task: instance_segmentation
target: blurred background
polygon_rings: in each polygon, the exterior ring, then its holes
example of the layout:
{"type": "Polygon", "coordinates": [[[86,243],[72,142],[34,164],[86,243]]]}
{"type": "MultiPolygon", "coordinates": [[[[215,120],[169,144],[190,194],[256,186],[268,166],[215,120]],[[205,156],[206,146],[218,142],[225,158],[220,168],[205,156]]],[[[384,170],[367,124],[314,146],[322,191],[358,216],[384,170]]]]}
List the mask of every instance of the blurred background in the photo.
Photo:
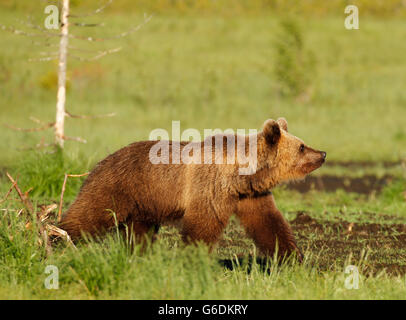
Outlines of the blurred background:
{"type": "MultiPolygon", "coordinates": [[[[133,141],[147,139],[151,130],[159,128],[171,129],[171,120],[181,120],[181,131],[190,127],[200,129],[206,128],[259,128],[267,118],[286,117],[290,131],[315,148],[327,151],[329,161],[399,162],[406,157],[406,103],[405,26],[406,0],[329,0],[298,1],[263,0],[116,0],[96,15],[89,14],[109,1],[87,0],[71,0],[71,15],[85,15],[71,22],[103,25],[94,28],[71,25],[70,32],[77,35],[107,38],[124,32],[143,22],[144,14],[153,15],[152,19],[138,31],[125,37],[101,42],[90,42],[72,38],[68,60],[67,109],[74,114],[94,115],[115,112],[116,117],[86,120],[67,118],[66,123],[66,136],[79,136],[87,140],[87,144],[66,141],[65,153],[78,155],[84,161],[96,162],[108,154],[133,141]],[[351,3],[359,8],[359,30],[346,30],[344,8],[351,3]],[[80,61],[77,57],[92,57],[91,51],[101,51],[122,46],[121,51],[93,61],[80,61]]],[[[57,60],[37,61],[58,51],[58,38],[28,37],[0,29],[0,123],[26,128],[39,126],[28,119],[32,116],[44,122],[54,122],[57,85],[57,60]]],[[[0,20],[3,25],[31,33],[42,33],[29,23],[42,26],[46,17],[44,8],[59,1],[0,0],[0,20]]],[[[14,165],[17,159],[27,157],[27,151],[18,150],[53,141],[53,131],[20,132],[1,126],[0,165],[3,169],[14,165]]]]}

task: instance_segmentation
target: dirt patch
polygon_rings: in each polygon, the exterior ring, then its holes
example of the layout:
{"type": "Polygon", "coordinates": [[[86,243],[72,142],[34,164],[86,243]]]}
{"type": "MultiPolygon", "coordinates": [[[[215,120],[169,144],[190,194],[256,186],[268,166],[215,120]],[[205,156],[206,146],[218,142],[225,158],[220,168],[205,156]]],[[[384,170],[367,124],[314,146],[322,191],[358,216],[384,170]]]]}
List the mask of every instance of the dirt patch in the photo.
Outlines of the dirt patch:
{"type": "Polygon", "coordinates": [[[395,179],[394,177],[387,175],[380,178],[373,175],[364,175],[366,176],[356,178],[352,177],[328,175],[324,175],[322,176],[308,176],[305,180],[291,183],[286,185],[288,189],[294,190],[305,193],[311,190],[333,192],[340,189],[349,192],[353,192],[363,194],[379,193],[382,189],[385,186],[395,179]]]}
{"type": "Polygon", "coordinates": [[[363,260],[362,267],[364,274],[375,274],[384,270],[390,274],[406,274],[406,224],[355,223],[346,221],[318,221],[305,213],[298,213],[295,219],[291,221],[291,225],[297,237],[299,246],[303,248],[307,248],[314,254],[318,256],[317,263],[318,267],[322,269],[327,269],[337,261],[344,262],[351,253],[354,258],[354,263],[363,260]]]}
{"type": "MultiPolygon", "coordinates": [[[[406,224],[397,223],[393,224],[365,223],[354,223],[346,221],[320,221],[303,212],[299,212],[294,219],[290,222],[299,246],[304,253],[309,263],[321,271],[332,270],[344,270],[344,266],[351,264],[358,265],[362,275],[366,276],[375,275],[384,271],[390,275],[406,275],[406,224]]],[[[220,263],[228,269],[232,269],[239,265],[248,266],[248,272],[254,263],[258,264],[265,272],[268,261],[264,258],[258,257],[255,262],[252,260],[253,245],[235,220],[227,229],[224,239],[219,242],[218,252],[221,257],[220,263]],[[236,260],[233,256],[241,257],[236,260]]]]}
{"type": "Polygon", "coordinates": [[[381,166],[385,168],[389,168],[398,166],[402,165],[402,161],[384,161],[380,162],[368,161],[338,161],[330,160],[326,162],[325,166],[338,166],[348,168],[369,168],[374,167],[381,166]]]}

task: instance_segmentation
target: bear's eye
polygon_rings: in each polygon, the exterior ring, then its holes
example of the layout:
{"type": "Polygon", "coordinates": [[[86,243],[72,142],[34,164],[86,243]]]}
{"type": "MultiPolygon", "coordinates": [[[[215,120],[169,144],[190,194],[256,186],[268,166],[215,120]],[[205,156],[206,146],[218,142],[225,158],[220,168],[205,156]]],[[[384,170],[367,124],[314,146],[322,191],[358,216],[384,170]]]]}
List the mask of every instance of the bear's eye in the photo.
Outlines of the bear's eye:
{"type": "Polygon", "coordinates": [[[301,144],[299,150],[302,154],[303,153],[305,148],[304,144],[301,144]]]}

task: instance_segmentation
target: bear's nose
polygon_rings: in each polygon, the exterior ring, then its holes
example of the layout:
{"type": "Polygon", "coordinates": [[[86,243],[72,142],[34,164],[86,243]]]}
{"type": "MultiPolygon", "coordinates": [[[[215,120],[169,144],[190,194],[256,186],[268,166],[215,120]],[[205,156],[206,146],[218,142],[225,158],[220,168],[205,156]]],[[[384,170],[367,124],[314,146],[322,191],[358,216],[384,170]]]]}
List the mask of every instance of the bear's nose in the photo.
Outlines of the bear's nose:
{"type": "Polygon", "coordinates": [[[322,151],[321,154],[324,160],[326,157],[326,152],[322,151]]]}

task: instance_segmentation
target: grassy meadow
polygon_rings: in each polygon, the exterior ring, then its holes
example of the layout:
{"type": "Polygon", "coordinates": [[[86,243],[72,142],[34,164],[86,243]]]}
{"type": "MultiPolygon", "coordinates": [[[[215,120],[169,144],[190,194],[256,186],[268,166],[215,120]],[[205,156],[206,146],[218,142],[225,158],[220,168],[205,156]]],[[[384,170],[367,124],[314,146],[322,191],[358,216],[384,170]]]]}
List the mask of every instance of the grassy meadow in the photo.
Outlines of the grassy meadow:
{"type": "MultiPolygon", "coordinates": [[[[219,13],[208,11],[203,14],[178,10],[157,10],[144,4],[153,14],[152,19],[137,32],[125,38],[102,42],[88,42],[72,38],[68,69],[67,109],[71,114],[94,115],[115,112],[115,117],[92,119],[66,119],[66,136],[79,136],[87,140],[86,144],[67,140],[64,152],[46,153],[53,149],[25,150],[41,142],[53,143],[53,131],[25,132],[12,130],[3,124],[24,128],[41,126],[29,119],[34,116],[45,123],[55,121],[57,61],[45,62],[33,61],[57,50],[55,38],[19,36],[0,29],[0,253],[0,299],[404,299],[406,295],[406,100],[405,21],[397,16],[360,15],[360,30],[345,30],[343,9],[327,14],[286,14],[269,10],[235,14],[219,13]],[[122,239],[114,232],[101,242],[90,241],[79,244],[76,249],[60,241],[54,244],[52,255],[47,255],[37,231],[39,227],[23,208],[14,191],[3,201],[11,185],[6,172],[18,179],[18,185],[24,192],[30,189],[29,195],[35,207],[58,202],[65,173],[84,173],[107,155],[134,141],[147,139],[152,129],[163,128],[171,132],[172,120],[180,120],[182,130],[194,127],[202,132],[206,128],[260,128],[265,119],[283,117],[287,119],[290,131],[311,146],[327,152],[327,164],[312,175],[319,177],[331,175],[347,179],[373,175],[377,177],[390,176],[390,181],[377,190],[364,194],[337,189],[329,192],[316,189],[302,193],[281,185],[274,192],[278,206],[292,225],[305,256],[303,265],[288,260],[281,265],[270,262],[265,272],[260,264],[250,265],[246,259],[231,269],[220,262],[240,256],[256,255],[255,248],[234,219],[230,224],[216,252],[210,255],[205,247],[184,247],[175,230],[163,228],[156,243],[142,255],[129,252],[122,239]],[[284,94],[275,70],[281,58],[277,43],[286,38],[280,23],[285,19],[294,22],[300,32],[303,50],[311,53],[313,63],[305,75],[309,80],[303,93],[296,96],[284,94]],[[345,289],[345,267],[351,264],[358,266],[361,276],[358,290],[345,289]],[[59,290],[49,290],[44,287],[46,265],[59,267],[59,290]],[[101,51],[122,46],[122,51],[91,62],[77,61],[75,56],[92,57],[88,50],[101,51]]],[[[98,16],[81,19],[89,23],[104,22],[106,26],[98,28],[71,27],[72,34],[106,37],[119,34],[142,22],[144,11],[114,9],[114,5],[98,16]]],[[[29,14],[37,25],[44,19],[43,8],[19,5],[7,0],[0,11],[0,24],[39,34],[24,24],[29,14]]],[[[84,178],[68,180],[64,201],[65,210],[74,199],[84,178]]]]}

